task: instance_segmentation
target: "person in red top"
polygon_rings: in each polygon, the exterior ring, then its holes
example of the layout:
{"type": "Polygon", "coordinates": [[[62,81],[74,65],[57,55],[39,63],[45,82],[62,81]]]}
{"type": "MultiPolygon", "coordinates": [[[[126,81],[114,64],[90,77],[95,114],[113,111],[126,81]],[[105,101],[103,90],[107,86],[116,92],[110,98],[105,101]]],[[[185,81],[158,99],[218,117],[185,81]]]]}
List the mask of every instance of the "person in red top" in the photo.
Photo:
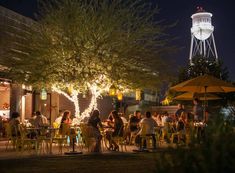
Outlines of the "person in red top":
{"type": "Polygon", "coordinates": [[[69,128],[72,122],[71,117],[70,119],[71,113],[71,112],[67,110],[65,111],[64,111],[61,121],[60,128],[60,132],[62,135],[66,135],[69,134],[69,128]]]}
{"type": "Polygon", "coordinates": [[[71,124],[72,120],[71,119],[71,112],[67,110],[65,111],[64,111],[61,121],[61,123],[70,124],[71,124]]]}

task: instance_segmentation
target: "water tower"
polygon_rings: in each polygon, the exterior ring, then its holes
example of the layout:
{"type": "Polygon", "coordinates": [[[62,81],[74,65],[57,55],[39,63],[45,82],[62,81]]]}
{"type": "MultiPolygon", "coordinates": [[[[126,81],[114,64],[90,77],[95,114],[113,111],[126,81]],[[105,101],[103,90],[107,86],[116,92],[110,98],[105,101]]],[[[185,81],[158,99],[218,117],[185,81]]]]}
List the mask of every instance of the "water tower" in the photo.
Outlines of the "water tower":
{"type": "Polygon", "coordinates": [[[190,55],[189,56],[190,64],[192,64],[192,58],[197,55],[200,55],[204,57],[211,58],[211,57],[215,58],[216,62],[218,62],[218,58],[215,41],[213,33],[214,29],[214,28],[211,21],[212,14],[208,12],[205,12],[202,7],[197,7],[197,12],[191,16],[192,20],[191,37],[190,55]]]}

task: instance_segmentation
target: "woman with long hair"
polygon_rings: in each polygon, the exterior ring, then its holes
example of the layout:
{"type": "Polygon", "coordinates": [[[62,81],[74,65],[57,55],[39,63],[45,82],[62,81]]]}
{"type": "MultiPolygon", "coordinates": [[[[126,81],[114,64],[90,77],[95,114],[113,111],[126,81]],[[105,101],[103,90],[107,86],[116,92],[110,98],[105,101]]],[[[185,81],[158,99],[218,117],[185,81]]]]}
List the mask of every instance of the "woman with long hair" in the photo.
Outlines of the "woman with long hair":
{"type": "Polygon", "coordinates": [[[96,139],[96,143],[94,148],[93,151],[94,152],[100,152],[101,150],[101,142],[102,136],[100,132],[99,128],[102,128],[102,124],[99,116],[100,114],[101,113],[97,110],[94,110],[91,115],[88,121],[88,127],[89,125],[92,129],[92,134],[95,139],[96,139]]]}
{"type": "Polygon", "coordinates": [[[71,112],[67,110],[65,111],[64,112],[61,120],[60,127],[60,134],[65,135],[69,135],[70,130],[70,126],[72,122],[71,117],[70,119],[71,113],[71,112]]]}

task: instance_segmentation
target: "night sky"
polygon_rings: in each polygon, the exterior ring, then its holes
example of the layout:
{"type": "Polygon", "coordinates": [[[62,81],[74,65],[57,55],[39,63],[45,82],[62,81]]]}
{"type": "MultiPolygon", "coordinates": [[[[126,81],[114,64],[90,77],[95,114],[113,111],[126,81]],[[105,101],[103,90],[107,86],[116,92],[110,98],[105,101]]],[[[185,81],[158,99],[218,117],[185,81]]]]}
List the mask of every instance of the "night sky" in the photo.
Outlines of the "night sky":
{"type": "MultiPolygon", "coordinates": [[[[177,46],[183,48],[177,53],[173,57],[179,66],[184,66],[188,63],[189,57],[190,38],[191,38],[190,30],[191,26],[191,16],[196,10],[196,6],[202,6],[207,12],[211,12],[213,15],[212,19],[212,23],[214,27],[214,33],[219,59],[224,62],[224,66],[228,67],[230,79],[234,81],[235,79],[235,48],[232,46],[235,46],[235,23],[234,4],[232,0],[151,0],[156,3],[157,3],[160,9],[160,14],[159,18],[164,19],[166,23],[172,23],[178,21],[177,25],[172,29],[171,33],[172,37],[178,37],[178,40],[173,43],[178,45],[177,46]]],[[[37,10],[37,0],[0,0],[0,5],[26,16],[33,18],[34,14],[37,10]]]]}

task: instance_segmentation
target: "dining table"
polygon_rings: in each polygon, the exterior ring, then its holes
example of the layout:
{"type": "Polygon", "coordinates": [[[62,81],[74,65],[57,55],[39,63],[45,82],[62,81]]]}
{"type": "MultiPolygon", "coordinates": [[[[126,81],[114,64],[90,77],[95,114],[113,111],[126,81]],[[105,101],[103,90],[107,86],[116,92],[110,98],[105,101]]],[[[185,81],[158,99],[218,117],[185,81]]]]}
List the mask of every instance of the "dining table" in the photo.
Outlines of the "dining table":
{"type": "Polygon", "coordinates": [[[75,126],[70,126],[70,130],[69,128],[70,131],[69,136],[71,140],[72,138],[72,150],[68,152],[63,153],[66,155],[75,155],[84,153],[81,151],[76,151],[75,148],[75,144],[76,138],[80,129],[79,125],[73,125],[75,126]]]}

